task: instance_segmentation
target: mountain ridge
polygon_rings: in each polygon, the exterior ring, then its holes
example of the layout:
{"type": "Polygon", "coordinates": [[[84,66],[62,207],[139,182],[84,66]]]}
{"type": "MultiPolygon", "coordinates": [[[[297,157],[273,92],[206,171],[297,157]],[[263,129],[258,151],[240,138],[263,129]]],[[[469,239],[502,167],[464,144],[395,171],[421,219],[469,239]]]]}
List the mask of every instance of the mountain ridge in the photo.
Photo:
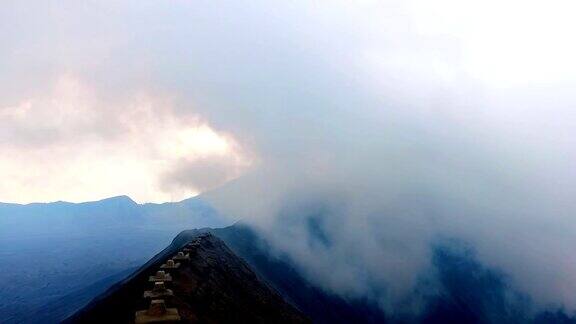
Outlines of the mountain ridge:
{"type": "Polygon", "coordinates": [[[170,271],[173,279],[167,283],[174,292],[174,297],[166,297],[166,303],[177,309],[184,322],[222,322],[281,323],[305,323],[309,322],[302,314],[284,300],[252,271],[247,263],[233,253],[222,240],[211,234],[209,229],[199,229],[180,233],[171,244],[126,278],[113,286],[103,294],[97,297],[85,307],[63,322],[68,323],[131,322],[136,310],[147,308],[148,302],[141,297],[144,290],[151,287],[147,276],[153,275],[168,258],[190,243],[189,261],[181,261],[180,267],[170,271]]]}

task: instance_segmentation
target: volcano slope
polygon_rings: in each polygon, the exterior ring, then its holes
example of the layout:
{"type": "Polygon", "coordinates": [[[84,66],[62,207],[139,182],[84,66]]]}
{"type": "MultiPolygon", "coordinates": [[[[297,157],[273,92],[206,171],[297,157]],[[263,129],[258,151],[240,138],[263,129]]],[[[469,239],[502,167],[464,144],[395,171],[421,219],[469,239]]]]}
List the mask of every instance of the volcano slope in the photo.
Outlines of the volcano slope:
{"type": "Polygon", "coordinates": [[[192,230],[183,232],[175,238],[171,245],[157,255],[137,271],[112,287],[81,310],[65,321],[65,323],[135,323],[135,312],[148,309],[151,299],[143,297],[144,292],[152,289],[153,283],[148,280],[172,257],[184,250],[189,259],[174,261],[181,264],[175,269],[167,270],[173,280],[165,282],[166,287],[172,291],[172,296],[163,297],[168,308],[176,308],[183,323],[309,323],[308,319],[295,308],[283,300],[278,293],[258,277],[245,262],[233,253],[222,240],[204,230],[192,230]]]}

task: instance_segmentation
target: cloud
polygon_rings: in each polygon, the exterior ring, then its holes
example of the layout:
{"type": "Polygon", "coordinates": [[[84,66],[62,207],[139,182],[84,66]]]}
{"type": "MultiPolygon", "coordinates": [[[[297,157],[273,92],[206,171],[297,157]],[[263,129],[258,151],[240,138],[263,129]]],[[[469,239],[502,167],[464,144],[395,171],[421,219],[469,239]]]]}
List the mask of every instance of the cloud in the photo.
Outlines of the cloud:
{"type": "Polygon", "coordinates": [[[117,102],[107,102],[97,95],[94,88],[71,75],[65,75],[54,81],[52,89],[42,97],[24,98],[20,104],[0,108],[0,121],[4,126],[0,131],[3,156],[0,162],[0,174],[5,180],[0,187],[0,199],[4,201],[25,202],[60,200],[85,201],[127,193],[139,201],[160,201],[184,199],[239,176],[243,170],[249,168],[251,162],[231,136],[213,130],[208,123],[193,114],[175,115],[170,97],[159,93],[130,95],[117,102]],[[161,180],[168,173],[176,182],[185,181],[182,186],[167,186],[168,180],[161,180]],[[177,177],[179,172],[196,170],[194,174],[188,173],[182,178],[177,177]],[[217,165],[217,170],[207,168],[217,165]]]}
{"type": "Polygon", "coordinates": [[[170,192],[175,189],[185,190],[190,188],[194,188],[199,192],[207,191],[223,185],[228,182],[241,176],[246,169],[251,165],[250,161],[237,161],[238,157],[227,155],[223,156],[211,156],[203,158],[190,160],[184,159],[175,162],[162,177],[165,192],[170,192]]]}

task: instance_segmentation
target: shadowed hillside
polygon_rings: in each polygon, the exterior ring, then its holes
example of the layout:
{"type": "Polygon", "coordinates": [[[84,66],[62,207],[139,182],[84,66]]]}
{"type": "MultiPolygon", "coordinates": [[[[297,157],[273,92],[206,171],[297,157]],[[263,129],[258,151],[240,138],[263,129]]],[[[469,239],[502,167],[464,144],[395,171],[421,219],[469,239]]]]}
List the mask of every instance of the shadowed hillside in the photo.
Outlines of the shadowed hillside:
{"type": "Polygon", "coordinates": [[[186,231],[178,236],[171,245],[151,260],[135,273],[109,290],[67,321],[71,323],[129,323],[134,321],[134,315],[136,311],[149,308],[150,299],[143,298],[144,291],[151,290],[152,284],[148,277],[154,275],[163,263],[189,243],[190,250],[185,250],[190,260],[178,260],[180,267],[169,271],[172,277],[166,284],[173,294],[163,298],[169,307],[176,308],[183,322],[218,323],[303,323],[308,322],[303,315],[287,303],[275,292],[259,279],[246,263],[239,258],[218,238],[208,233],[201,234],[201,231],[186,231]]]}

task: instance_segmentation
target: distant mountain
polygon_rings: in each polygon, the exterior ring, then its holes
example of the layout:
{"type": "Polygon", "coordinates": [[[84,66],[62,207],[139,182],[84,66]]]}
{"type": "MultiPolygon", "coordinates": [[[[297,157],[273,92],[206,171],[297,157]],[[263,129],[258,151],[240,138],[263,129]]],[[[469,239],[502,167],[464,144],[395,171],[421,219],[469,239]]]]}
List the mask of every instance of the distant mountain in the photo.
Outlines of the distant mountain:
{"type": "MultiPolygon", "coordinates": [[[[97,201],[80,203],[56,202],[52,203],[14,204],[0,203],[0,290],[0,323],[51,323],[47,318],[36,318],[29,316],[49,304],[71,295],[83,292],[86,298],[76,299],[86,302],[98,293],[92,289],[93,294],[87,294],[85,289],[97,283],[105,288],[115,282],[107,279],[114,275],[139,266],[163,248],[184,228],[221,227],[230,223],[200,198],[192,198],[180,202],[157,204],[138,204],[125,195],[97,201]]],[[[84,304],[70,303],[60,311],[61,315],[72,312],[84,304]]]]}
{"type": "Polygon", "coordinates": [[[201,227],[216,227],[228,224],[212,207],[199,198],[192,198],[178,202],[157,204],[150,203],[144,204],[138,204],[126,196],[119,196],[98,201],[81,203],[56,202],[52,203],[12,204],[0,203],[0,238],[5,239],[29,234],[34,236],[64,234],[71,234],[80,235],[93,233],[98,229],[116,230],[128,227],[132,229],[144,228],[171,229],[184,226],[201,227]]]}
{"type": "Polygon", "coordinates": [[[151,289],[153,284],[149,281],[149,277],[155,274],[167,260],[186,247],[191,248],[187,253],[190,259],[178,261],[179,267],[168,271],[171,276],[170,281],[166,282],[166,287],[171,289],[172,295],[162,297],[168,307],[177,309],[182,322],[189,323],[308,323],[309,321],[305,316],[288,303],[256,275],[245,262],[233,253],[222,240],[209,233],[196,230],[182,233],[165,249],[130,276],[116,285],[66,321],[70,323],[129,323],[133,321],[135,312],[149,307],[150,300],[143,297],[144,292],[151,289]]]}

